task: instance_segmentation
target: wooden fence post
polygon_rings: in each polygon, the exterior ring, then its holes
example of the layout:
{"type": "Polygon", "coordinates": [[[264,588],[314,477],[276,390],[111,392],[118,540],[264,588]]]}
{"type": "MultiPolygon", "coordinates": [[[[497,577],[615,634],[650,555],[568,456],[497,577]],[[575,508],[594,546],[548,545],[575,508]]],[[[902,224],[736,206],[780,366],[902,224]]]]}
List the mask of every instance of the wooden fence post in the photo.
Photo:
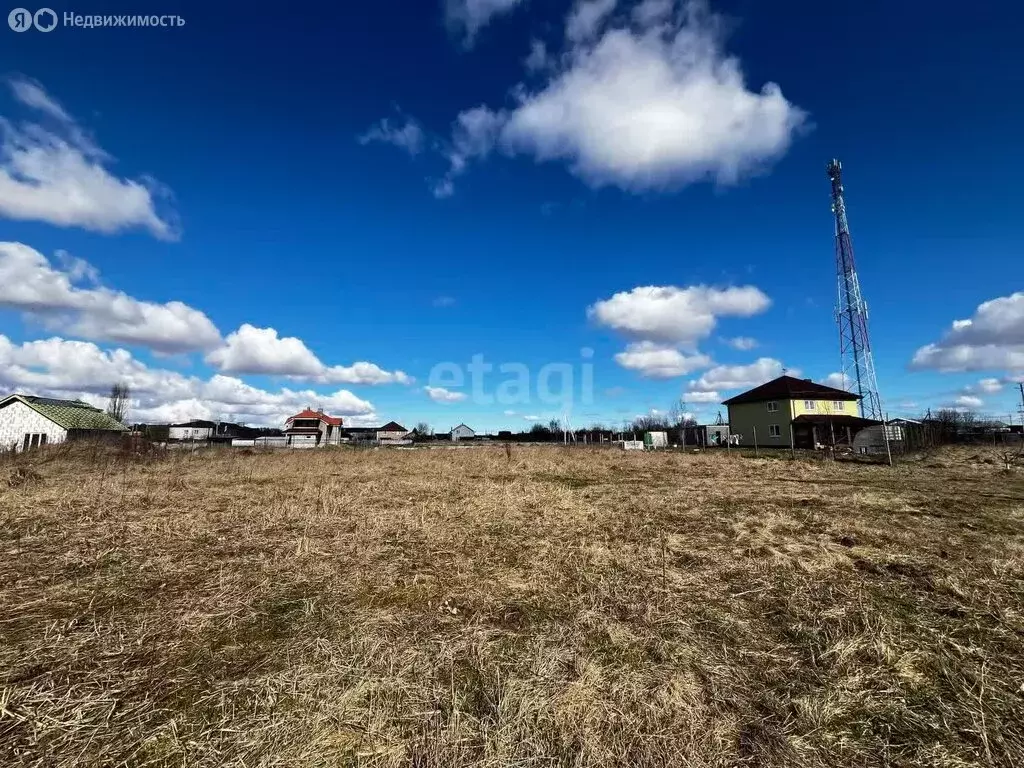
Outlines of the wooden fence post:
{"type": "Polygon", "coordinates": [[[757,439],[756,430],[756,426],[752,427],[753,431],[754,448],[755,452],[755,457],[759,456],[757,439]]]}

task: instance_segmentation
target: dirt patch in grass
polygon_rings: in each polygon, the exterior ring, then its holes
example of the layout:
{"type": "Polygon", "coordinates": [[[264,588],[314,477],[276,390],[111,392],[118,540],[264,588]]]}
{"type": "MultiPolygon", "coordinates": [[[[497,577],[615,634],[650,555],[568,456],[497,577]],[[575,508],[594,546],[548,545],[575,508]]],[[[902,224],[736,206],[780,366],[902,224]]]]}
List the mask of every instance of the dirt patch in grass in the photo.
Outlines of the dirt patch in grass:
{"type": "Polygon", "coordinates": [[[1021,473],[947,452],[894,469],[869,465],[748,459],[726,454],[632,453],[576,448],[455,451],[203,452],[135,458],[97,449],[35,452],[4,464],[4,475],[31,480],[0,484],[0,764],[16,766],[521,766],[1015,766],[1024,764],[1024,486],[1021,473]]]}

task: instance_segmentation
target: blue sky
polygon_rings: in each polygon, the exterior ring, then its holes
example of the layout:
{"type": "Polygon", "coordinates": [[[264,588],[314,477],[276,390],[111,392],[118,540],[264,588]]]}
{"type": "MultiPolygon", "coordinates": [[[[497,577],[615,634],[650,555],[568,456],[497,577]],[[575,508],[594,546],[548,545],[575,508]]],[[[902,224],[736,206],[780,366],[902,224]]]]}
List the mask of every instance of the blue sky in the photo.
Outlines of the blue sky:
{"type": "MultiPolygon", "coordinates": [[[[1015,55],[1021,10],[976,15],[924,5],[724,2],[453,0],[435,3],[326,4],[297,13],[230,4],[167,3],[153,12],[181,15],[185,26],[2,31],[0,218],[0,389],[102,398],[112,381],[128,381],[139,421],[212,417],[276,424],[288,413],[317,403],[357,424],[385,420],[514,429],[568,413],[573,424],[616,424],[682,400],[701,418],[714,418],[720,400],[787,370],[823,381],[838,371],[833,230],[825,165],[833,155],[843,159],[850,225],[871,324],[882,401],[892,416],[955,404],[1007,420],[1019,408],[1013,382],[1024,375],[1024,281],[1016,179],[1021,173],[1023,59],[1015,55]],[[538,378],[558,389],[566,369],[573,375],[572,403],[540,397],[538,378]],[[475,354],[496,367],[474,391],[468,367],[475,354]]],[[[135,14],[131,4],[97,2],[88,7],[52,5],[57,14],[135,14]]]]}

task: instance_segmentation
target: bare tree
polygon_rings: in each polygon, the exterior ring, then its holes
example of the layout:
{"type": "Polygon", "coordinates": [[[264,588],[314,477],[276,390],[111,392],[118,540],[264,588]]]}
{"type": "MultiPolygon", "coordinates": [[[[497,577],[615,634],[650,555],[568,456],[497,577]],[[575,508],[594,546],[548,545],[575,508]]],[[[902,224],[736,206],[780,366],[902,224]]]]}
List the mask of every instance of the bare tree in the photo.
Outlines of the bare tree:
{"type": "Polygon", "coordinates": [[[125,423],[128,413],[130,402],[130,389],[126,383],[121,382],[113,385],[110,394],[106,411],[109,416],[121,423],[125,423]]]}
{"type": "Polygon", "coordinates": [[[425,422],[418,422],[415,427],[415,431],[421,436],[425,437],[432,436],[434,432],[433,428],[429,424],[425,422]]]}

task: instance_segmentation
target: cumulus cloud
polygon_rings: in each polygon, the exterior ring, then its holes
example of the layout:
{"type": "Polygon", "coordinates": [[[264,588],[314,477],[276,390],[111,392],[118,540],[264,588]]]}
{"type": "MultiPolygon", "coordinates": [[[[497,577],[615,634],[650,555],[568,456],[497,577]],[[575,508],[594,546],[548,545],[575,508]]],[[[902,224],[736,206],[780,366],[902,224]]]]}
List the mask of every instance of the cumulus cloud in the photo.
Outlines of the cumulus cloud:
{"type": "Polygon", "coordinates": [[[131,390],[132,406],[131,417],[138,421],[181,421],[193,418],[221,418],[275,426],[282,425],[286,417],[308,406],[319,405],[334,415],[370,419],[376,418],[373,405],[346,390],[324,393],[311,390],[263,390],[252,386],[235,377],[216,375],[207,380],[173,371],[148,367],[124,349],[103,350],[93,343],[54,338],[17,344],[0,334],[0,389],[61,397],[79,397],[100,405],[113,383],[126,383],[131,390]]]}
{"type": "Polygon", "coordinates": [[[624,368],[636,371],[646,378],[662,379],[682,376],[710,365],[712,360],[707,356],[702,354],[687,356],[674,347],[661,345],[648,341],[628,345],[626,350],[615,355],[616,362],[624,368]]]}
{"type": "Polygon", "coordinates": [[[390,118],[383,118],[357,139],[363,145],[375,142],[390,144],[404,150],[411,155],[416,155],[423,149],[425,138],[424,131],[417,121],[408,117],[400,124],[395,124],[390,118]]]}
{"type": "Polygon", "coordinates": [[[599,30],[603,22],[614,9],[616,4],[616,0],[577,0],[567,18],[565,28],[565,37],[572,43],[584,42],[592,39],[599,30]]]}
{"type": "Polygon", "coordinates": [[[954,321],[941,340],[924,346],[917,350],[911,362],[911,369],[933,369],[945,372],[1004,370],[1016,375],[1024,372],[1024,291],[981,303],[971,318],[954,321]]]}
{"type": "Polygon", "coordinates": [[[299,379],[310,379],[322,383],[341,383],[374,385],[395,383],[408,384],[413,380],[402,371],[387,371],[372,363],[359,361],[350,366],[326,366],[300,339],[293,337],[280,337],[275,328],[259,328],[247,323],[226,337],[224,345],[206,355],[206,361],[225,373],[278,375],[299,379]]]}
{"type": "Polygon", "coordinates": [[[62,252],[57,253],[63,269],[56,268],[39,252],[24,244],[12,242],[0,242],[0,306],[20,311],[42,319],[49,327],[84,338],[145,346],[163,353],[176,353],[213,347],[221,341],[218,330],[204,313],[178,301],[158,303],[139,300],[122,292],[103,287],[82,287],[74,284],[83,281],[94,282],[98,281],[98,272],[86,262],[62,252]]]}
{"type": "MultiPolygon", "coordinates": [[[[784,370],[781,361],[765,357],[747,365],[719,366],[710,369],[698,379],[690,383],[690,392],[715,392],[722,390],[752,388],[782,375],[784,370]]],[[[795,376],[800,375],[798,370],[790,369],[789,374],[795,376]]]]}
{"type": "Polygon", "coordinates": [[[468,398],[465,393],[451,391],[442,387],[425,386],[424,390],[430,399],[438,403],[453,403],[463,401],[468,398]]]}
{"type": "Polygon", "coordinates": [[[683,399],[688,403],[692,403],[701,404],[718,402],[722,399],[718,392],[714,391],[692,391],[685,394],[683,399]]]}
{"type": "MultiPolygon", "coordinates": [[[[758,90],[748,88],[738,59],[723,52],[721,24],[702,2],[646,2],[636,7],[630,19],[615,19],[612,0],[585,0],[576,4],[566,23],[566,50],[558,57],[543,58],[552,62],[546,81],[534,89],[521,83],[513,89],[514,106],[505,110],[480,106],[469,111],[486,113],[489,145],[468,156],[453,152],[446,191],[471,157],[486,157],[495,145],[509,154],[527,154],[538,160],[566,162],[572,172],[594,187],[610,185],[633,191],[672,189],[703,180],[727,185],[760,171],[784,154],[806,119],[805,113],[786,99],[778,85],[769,81],[758,90]]],[[[464,111],[455,122],[455,135],[459,132],[464,111]]],[[[542,61],[539,55],[530,57],[532,65],[542,61]]]]}
{"type": "Polygon", "coordinates": [[[474,43],[477,33],[495,17],[510,12],[524,0],[445,0],[445,17],[449,28],[457,35],[461,36],[468,48],[474,43]]]}
{"type": "Polygon", "coordinates": [[[12,219],[41,221],[63,227],[77,227],[109,234],[131,228],[142,228],[161,239],[175,239],[177,235],[173,225],[156,211],[156,202],[167,191],[151,179],[124,179],[108,171],[110,158],[92,142],[59,103],[37,82],[15,77],[8,82],[15,99],[50,121],[51,127],[30,123],[17,125],[0,116],[0,215],[12,219]]]}
{"type": "Polygon", "coordinates": [[[764,311],[770,306],[770,299],[756,287],[749,286],[720,289],[699,285],[685,288],[670,286],[646,286],[615,294],[611,298],[597,302],[588,308],[588,316],[600,324],[641,340],[675,344],[690,348],[713,331],[718,318],[727,316],[748,317],[764,311]]]}
{"type": "Polygon", "coordinates": [[[981,408],[984,404],[983,400],[979,397],[968,395],[961,395],[947,405],[960,409],[974,409],[981,408]]]}
{"type": "Polygon", "coordinates": [[[988,394],[996,393],[1002,390],[1003,384],[999,379],[993,378],[983,378],[974,387],[977,391],[988,394]]]}
{"type": "Polygon", "coordinates": [[[749,337],[740,336],[723,340],[727,345],[737,350],[744,351],[749,351],[755,349],[758,345],[757,340],[749,337]]]}
{"type": "Polygon", "coordinates": [[[831,387],[847,391],[851,391],[851,387],[853,386],[853,381],[847,376],[840,372],[833,372],[828,375],[822,383],[831,387]]]}

